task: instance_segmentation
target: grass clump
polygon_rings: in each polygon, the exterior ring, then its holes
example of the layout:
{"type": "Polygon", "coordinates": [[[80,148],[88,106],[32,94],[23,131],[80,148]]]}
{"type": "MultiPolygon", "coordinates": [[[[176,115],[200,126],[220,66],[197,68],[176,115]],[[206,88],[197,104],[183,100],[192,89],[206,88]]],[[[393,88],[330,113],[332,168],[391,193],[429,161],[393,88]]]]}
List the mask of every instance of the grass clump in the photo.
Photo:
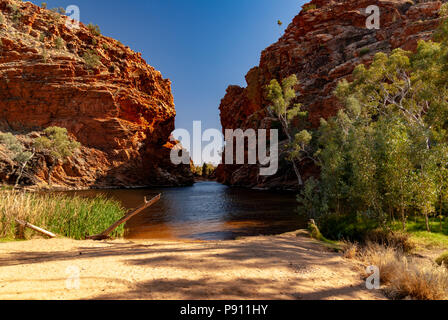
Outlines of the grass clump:
{"type": "Polygon", "coordinates": [[[436,259],[436,263],[441,266],[446,266],[444,267],[448,268],[448,252],[447,252],[443,254],[436,259]]]}
{"type": "Polygon", "coordinates": [[[100,27],[97,25],[95,25],[91,23],[90,22],[87,26],[87,27],[91,33],[95,36],[100,36],[101,34],[100,27]]]}
{"type": "Polygon", "coordinates": [[[444,17],[448,15],[448,3],[443,3],[439,10],[439,16],[444,17]]]}
{"type": "Polygon", "coordinates": [[[59,38],[56,38],[54,42],[56,49],[60,50],[63,49],[64,45],[64,41],[61,37],[57,37],[59,38]]]}
{"type": "Polygon", "coordinates": [[[101,64],[100,57],[92,50],[87,50],[82,57],[88,69],[92,69],[96,68],[101,64]]]}
{"type": "Polygon", "coordinates": [[[362,57],[365,55],[369,54],[370,53],[370,49],[368,48],[362,48],[359,53],[359,56],[362,57]]]}
{"type": "Polygon", "coordinates": [[[306,6],[305,4],[302,8],[304,12],[308,12],[308,11],[317,9],[317,8],[316,4],[307,4],[306,6]]]}
{"type": "Polygon", "coordinates": [[[14,24],[16,24],[19,22],[22,17],[22,15],[18,7],[14,4],[9,4],[8,7],[11,13],[11,18],[14,24]]]}
{"type": "MultiPolygon", "coordinates": [[[[19,219],[30,223],[45,229],[61,236],[68,237],[78,240],[85,239],[85,235],[90,235],[99,234],[124,215],[125,211],[119,202],[108,200],[105,196],[100,196],[91,199],[74,196],[76,197],[60,194],[45,194],[2,191],[0,194],[0,239],[16,239],[18,227],[14,219],[19,219]]],[[[122,237],[124,234],[124,226],[121,226],[113,232],[112,237],[122,237]]],[[[33,233],[30,229],[25,231],[25,238],[30,238],[33,233]]]]}

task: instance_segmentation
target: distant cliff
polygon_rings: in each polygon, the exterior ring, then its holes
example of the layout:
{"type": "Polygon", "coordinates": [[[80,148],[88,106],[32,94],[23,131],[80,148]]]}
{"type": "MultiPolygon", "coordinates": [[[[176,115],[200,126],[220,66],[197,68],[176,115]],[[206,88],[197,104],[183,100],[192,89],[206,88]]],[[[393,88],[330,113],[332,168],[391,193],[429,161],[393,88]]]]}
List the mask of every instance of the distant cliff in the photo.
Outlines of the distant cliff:
{"type": "MultiPolygon", "coordinates": [[[[429,40],[440,22],[439,11],[442,1],[379,0],[313,0],[295,17],[279,41],[262,51],[260,65],[250,70],[246,77],[247,87],[230,86],[220,105],[222,129],[270,128],[271,122],[263,116],[259,116],[268,104],[265,99],[265,86],[273,79],[282,79],[292,74],[296,74],[301,82],[299,102],[309,111],[310,126],[317,127],[321,118],[327,118],[335,115],[339,107],[338,102],[332,94],[338,82],[344,78],[349,78],[356,65],[363,63],[369,64],[376,52],[387,52],[400,47],[407,50],[414,50],[419,39],[429,40]],[[370,30],[366,28],[367,15],[365,9],[371,5],[377,5],[380,9],[380,30],[370,30]],[[257,117],[253,116],[256,111],[257,117]]],[[[296,187],[296,179],[291,165],[285,160],[281,160],[278,175],[271,177],[259,177],[257,165],[221,165],[217,171],[218,181],[231,185],[254,187],[287,189],[296,187]]],[[[305,178],[317,172],[317,168],[308,163],[301,163],[305,178]]]]}
{"type": "MultiPolygon", "coordinates": [[[[28,2],[12,0],[0,0],[0,131],[8,131],[16,133],[26,141],[27,134],[38,135],[41,130],[50,126],[66,127],[73,137],[83,145],[82,149],[65,164],[60,164],[54,172],[54,183],[71,188],[163,185],[167,186],[189,184],[194,181],[188,166],[173,167],[170,161],[169,154],[174,145],[169,142],[176,114],[171,91],[171,83],[143,60],[140,53],[136,53],[116,40],[103,36],[94,28],[81,25],[79,29],[69,29],[66,25],[66,17],[55,12],[41,8],[28,2]]],[[[31,183],[45,181],[48,173],[45,158],[40,157],[33,163],[31,183]]]]}

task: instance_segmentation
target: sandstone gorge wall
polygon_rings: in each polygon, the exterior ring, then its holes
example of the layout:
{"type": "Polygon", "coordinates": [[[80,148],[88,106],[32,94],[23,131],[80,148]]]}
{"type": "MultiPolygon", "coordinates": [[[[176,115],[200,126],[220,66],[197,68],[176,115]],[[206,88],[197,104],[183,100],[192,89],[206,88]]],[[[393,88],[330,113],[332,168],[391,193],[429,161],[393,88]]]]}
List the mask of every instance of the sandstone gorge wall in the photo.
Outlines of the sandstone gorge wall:
{"type": "MultiPolygon", "coordinates": [[[[69,29],[66,25],[66,17],[26,2],[11,0],[0,0],[0,99],[0,131],[11,131],[24,136],[51,126],[65,127],[73,137],[83,145],[82,149],[65,164],[61,163],[55,171],[53,180],[57,184],[70,188],[167,185],[192,184],[192,177],[188,168],[183,166],[177,167],[172,166],[169,159],[169,151],[175,146],[169,142],[176,114],[171,91],[171,83],[143,60],[140,53],[136,53],[116,40],[96,34],[83,25],[78,29],[69,29]]],[[[34,183],[45,181],[48,173],[45,159],[40,157],[33,164],[34,183]]]]}
{"type": "MultiPolygon", "coordinates": [[[[247,87],[230,86],[220,105],[222,129],[269,128],[270,120],[253,117],[254,113],[267,108],[267,103],[264,94],[266,85],[273,79],[282,79],[292,74],[296,74],[301,82],[299,102],[309,111],[311,126],[318,126],[320,119],[334,116],[339,108],[338,103],[332,94],[338,82],[344,78],[349,78],[355,66],[361,63],[369,64],[376,52],[387,52],[400,47],[407,50],[414,50],[419,39],[429,40],[440,22],[439,11],[442,1],[380,0],[312,0],[293,20],[277,43],[273,44],[262,52],[259,66],[250,70],[246,77],[247,87]],[[379,30],[370,30],[366,28],[367,15],[365,9],[372,4],[380,7],[381,15],[381,25],[379,30]]],[[[259,177],[257,166],[220,165],[217,172],[218,180],[229,185],[269,188],[293,188],[296,184],[296,179],[289,163],[281,159],[278,175],[271,177],[259,177]]],[[[306,163],[301,164],[306,177],[316,173],[318,169],[306,163]]]]}

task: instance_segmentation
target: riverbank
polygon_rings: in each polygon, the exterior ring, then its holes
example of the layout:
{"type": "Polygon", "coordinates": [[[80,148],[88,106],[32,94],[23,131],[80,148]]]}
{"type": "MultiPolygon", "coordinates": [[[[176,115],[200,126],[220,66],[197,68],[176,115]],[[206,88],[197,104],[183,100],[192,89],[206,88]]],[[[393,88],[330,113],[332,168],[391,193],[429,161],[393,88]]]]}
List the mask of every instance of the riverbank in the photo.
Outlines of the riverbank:
{"type": "Polygon", "coordinates": [[[275,236],[263,236],[246,238],[233,241],[132,241],[120,240],[100,242],[60,239],[5,243],[0,244],[0,299],[176,299],[305,299],[385,299],[380,291],[368,291],[355,264],[308,237],[302,231],[275,236]],[[66,289],[67,279],[74,270],[80,271],[80,288],[72,290],[66,289]]]}

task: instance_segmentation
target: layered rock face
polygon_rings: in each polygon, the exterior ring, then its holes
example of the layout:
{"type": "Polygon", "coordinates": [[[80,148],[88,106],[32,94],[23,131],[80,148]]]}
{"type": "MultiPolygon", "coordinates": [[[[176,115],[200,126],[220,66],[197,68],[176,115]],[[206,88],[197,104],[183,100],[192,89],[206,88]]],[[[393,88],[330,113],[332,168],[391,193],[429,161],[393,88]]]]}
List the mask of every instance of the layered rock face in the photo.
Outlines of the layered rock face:
{"type": "MultiPolygon", "coordinates": [[[[439,11],[442,1],[380,0],[313,0],[297,15],[277,43],[262,51],[260,65],[250,70],[246,77],[247,87],[230,86],[220,104],[221,118],[223,129],[269,128],[271,122],[260,115],[268,105],[265,95],[265,86],[273,79],[282,79],[295,73],[301,82],[298,100],[309,113],[310,127],[318,127],[321,118],[328,118],[335,115],[340,107],[337,100],[332,94],[339,81],[350,76],[355,67],[360,63],[369,64],[376,52],[389,52],[397,47],[407,50],[414,50],[419,39],[429,40],[440,22],[439,11]],[[367,29],[366,20],[371,15],[366,13],[366,8],[373,4],[380,8],[380,29],[367,29]]],[[[221,165],[217,172],[218,180],[227,184],[251,187],[274,188],[292,188],[297,185],[295,175],[288,161],[281,160],[278,174],[271,177],[259,177],[257,166],[221,165]]],[[[300,163],[305,178],[316,173],[318,169],[307,163],[300,163]]]]}
{"type": "MultiPolygon", "coordinates": [[[[72,188],[89,187],[129,187],[159,185],[167,186],[189,184],[193,182],[188,166],[175,167],[170,163],[169,152],[176,145],[170,142],[170,134],[174,129],[175,111],[170,81],[162,77],[161,73],[150,66],[143,60],[140,53],[136,53],[116,40],[102,36],[93,29],[81,24],[79,29],[69,28],[66,24],[67,17],[31,4],[13,0],[0,0],[0,108],[0,131],[10,131],[23,135],[52,126],[65,127],[74,138],[82,144],[81,150],[66,163],[62,163],[54,170],[53,183],[72,188]]],[[[46,181],[48,173],[45,159],[41,157],[33,163],[35,182],[46,181]]]]}

